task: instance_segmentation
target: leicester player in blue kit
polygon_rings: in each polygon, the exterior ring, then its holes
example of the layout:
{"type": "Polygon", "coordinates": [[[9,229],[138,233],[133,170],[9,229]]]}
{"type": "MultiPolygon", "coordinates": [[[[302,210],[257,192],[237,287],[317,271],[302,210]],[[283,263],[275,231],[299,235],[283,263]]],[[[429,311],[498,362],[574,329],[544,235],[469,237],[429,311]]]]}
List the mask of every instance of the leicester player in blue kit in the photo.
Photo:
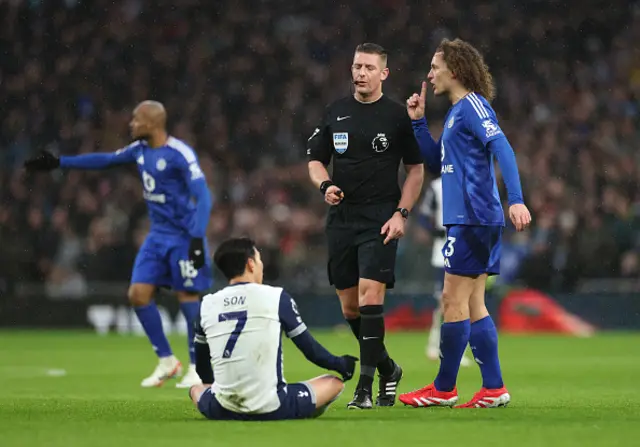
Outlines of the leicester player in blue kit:
{"type": "Polygon", "coordinates": [[[196,371],[193,343],[194,322],[199,312],[199,294],[212,286],[212,270],[205,241],[205,235],[211,209],[211,198],[205,178],[200,168],[194,150],[182,141],[168,135],[166,129],[166,113],[162,104],[154,101],[144,101],[135,108],[130,126],[134,143],[113,153],[98,153],[58,157],[46,151],[25,162],[26,170],[81,169],[104,169],[115,165],[136,164],[142,180],[144,197],[147,204],[152,227],[135,260],[128,297],[159,359],[158,365],[150,376],[141,381],[143,387],[161,386],[167,379],[182,375],[182,363],[174,356],[163,330],[160,314],[152,298],[159,286],[175,290],[187,323],[190,358],[190,367],[177,386],[185,389],[201,382],[196,371]]]}
{"type": "Polygon", "coordinates": [[[510,400],[510,395],[503,382],[498,353],[497,330],[485,306],[485,285],[488,275],[499,274],[501,238],[505,222],[493,166],[494,157],[498,162],[508,192],[509,216],[517,231],[523,231],[530,223],[532,217],[524,204],[514,151],[500,128],[495,114],[489,103],[495,94],[492,78],[480,53],[468,43],[457,39],[453,41],[444,39],[436,51],[428,77],[436,95],[447,95],[452,104],[446,116],[442,136],[437,143],[430,135],[424,115],[427,85],[423,82],[420,95],[415,94],[407,100],[407,107],[422,154],[430,170],[440,169],[442,177],[443,201],[443,223],[446,228],[446,241],[442,250],[445,260],[445,276],[443,294],[444,323],[441,328],[441,365],[435,381],[422,389],[401,395],[399,399],[404,403],[415,407],[454,406],[458,400],[456,384],[459,367],[465,349],[468,343],[481,370],[483,385],[471,400],[457,408],[488,408],[506,406],[510,400]]]}

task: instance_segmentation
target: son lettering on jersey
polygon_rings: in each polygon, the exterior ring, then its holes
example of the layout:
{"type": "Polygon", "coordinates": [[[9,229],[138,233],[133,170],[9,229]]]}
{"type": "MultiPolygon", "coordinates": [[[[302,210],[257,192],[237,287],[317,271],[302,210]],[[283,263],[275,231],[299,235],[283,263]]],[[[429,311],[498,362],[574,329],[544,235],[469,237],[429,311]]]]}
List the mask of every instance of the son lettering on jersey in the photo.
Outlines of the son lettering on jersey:
{"type": "Polygon", "coordinates": [[[235,305],[244,305],[246,301],[246,297],[244,296],[234,296],[232,297],[225,297],[224,300],[224,306],[235,305]]]}

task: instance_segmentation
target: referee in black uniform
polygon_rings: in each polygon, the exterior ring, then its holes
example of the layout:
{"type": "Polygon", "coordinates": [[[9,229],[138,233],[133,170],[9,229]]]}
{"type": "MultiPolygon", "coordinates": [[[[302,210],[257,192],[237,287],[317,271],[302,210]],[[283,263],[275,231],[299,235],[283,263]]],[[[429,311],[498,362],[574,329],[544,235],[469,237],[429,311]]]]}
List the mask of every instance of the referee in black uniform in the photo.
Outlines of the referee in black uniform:
{"type": "Polygon", "coordinates": [[[424,175],[423,163],[404,104],[396,102],[382,95],[382,82],[388,77],[387,54],[381,46],[366,42],[356,48],[351,71],[355,91],[353,95],[340,99],[328,106],[321,124],[314,131],[308,140],[309,172],[312,182],[319,188],[330,208],[326,228],[329,255],[328,270],[330,283],[336,287],[344,316],[360,344],[361,373],[354,397],[347,408],[372,409],[372,385],[376,368],[379,373],[379,388],[376,404],[380,406],[394,406],[398,383],[402,377],[402,369],[389,356],[385,349],[383,309],[385,290],[394,286],[394,271],[398,239],[404,235],[405,222],[421,191],[424,175]],[[402,160],[407,176],[401,192],[398,171],[402,160]],[[332,177],[326,170],[333,158],[332,177]]]}

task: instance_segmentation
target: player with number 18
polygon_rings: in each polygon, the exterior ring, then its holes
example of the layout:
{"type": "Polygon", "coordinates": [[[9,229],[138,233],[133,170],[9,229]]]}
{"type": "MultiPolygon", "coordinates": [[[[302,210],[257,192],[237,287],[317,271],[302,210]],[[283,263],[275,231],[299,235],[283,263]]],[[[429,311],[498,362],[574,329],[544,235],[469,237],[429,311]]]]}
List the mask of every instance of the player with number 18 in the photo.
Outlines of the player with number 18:
{"type": "Polygon", "coordinates": [[[199,308],[199,294],[212,286],[212,271],[205,236],[211,210],[211,197],[207,183],[194,150],[182,141],[168,135],[166,129],[166,113],[162,104],[154,101],[144,101],[135,108],[130,126],[135,142],[113,153],[97,153],[59,157],[45,151],[25,162],[27,171],[48,171],[56,169],[102,169],[117,165],[136,164],[143,183],[143,196],[147,204],[151,225],[150,231],[136,257],[128,294],[129,300],[159,359],[159,363],[151,375],[142,381],[142,387],[159,387],[168,379],[181,375],[182,363],[174,356],[163,330],[160,314],[153,300],[157,287],[172,288],[176,293],[188,327],[190,367],[176,387],[187,388],[201,382],[195,367],[194,338],[193,327],[199,308]]]}

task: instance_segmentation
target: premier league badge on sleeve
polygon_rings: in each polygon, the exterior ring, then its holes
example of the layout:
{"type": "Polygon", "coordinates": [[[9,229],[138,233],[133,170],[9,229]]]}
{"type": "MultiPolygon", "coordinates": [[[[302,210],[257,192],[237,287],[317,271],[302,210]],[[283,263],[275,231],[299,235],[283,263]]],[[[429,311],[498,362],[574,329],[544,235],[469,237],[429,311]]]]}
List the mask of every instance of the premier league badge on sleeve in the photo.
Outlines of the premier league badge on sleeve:
{"type": "Polygon", "coordinates": [[[502,132],[498,125],[490,120],[491,119],[487,119],[482,122],[482,126],[486,129],[486,137],[489,138],[502,133],[502,132]]]}
{"type": "Polygon", "coordinates": [[[343,154],[348,148],[348,132],[337,132],[333,134],[333,142],[335,150],[339,154],[343,154]]]}

